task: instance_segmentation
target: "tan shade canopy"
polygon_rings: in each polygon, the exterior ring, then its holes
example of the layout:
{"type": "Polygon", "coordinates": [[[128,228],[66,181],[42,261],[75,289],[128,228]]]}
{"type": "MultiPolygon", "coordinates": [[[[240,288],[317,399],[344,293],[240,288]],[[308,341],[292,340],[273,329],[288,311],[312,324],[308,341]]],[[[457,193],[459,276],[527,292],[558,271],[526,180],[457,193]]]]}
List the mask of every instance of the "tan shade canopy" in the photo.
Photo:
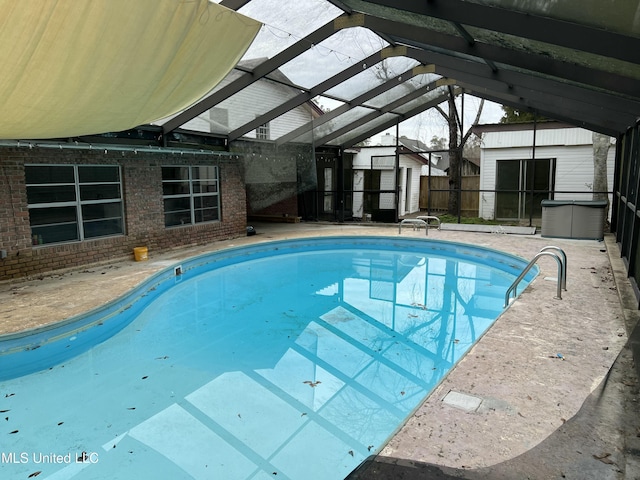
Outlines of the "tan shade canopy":
{"type": "Polygon", "coordinates": [[[2,71],[0,78],[0,139],[34,139],[57,138],[126,130],[177,113],[203,97],[231,70],[250,45],[260,28],[260,23],[207,0],[0,0],[0,64],[2,71]]]}

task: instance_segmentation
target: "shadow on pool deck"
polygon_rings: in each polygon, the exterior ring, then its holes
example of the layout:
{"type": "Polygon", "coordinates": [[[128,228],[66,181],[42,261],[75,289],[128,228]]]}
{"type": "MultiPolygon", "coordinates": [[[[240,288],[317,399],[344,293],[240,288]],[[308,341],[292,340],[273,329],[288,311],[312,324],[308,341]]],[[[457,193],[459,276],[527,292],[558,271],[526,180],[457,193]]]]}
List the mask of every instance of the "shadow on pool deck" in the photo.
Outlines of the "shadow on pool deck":
{"type": "Polygon", "coordinates": [[[550,479],[600,480],[609,478],[640,479],[640,422],[638,418],[638,376],[633,367],[632,350],[628,345],[620,354],[609,374],[601,384],[587,399],[577,414],[538,445],[513,459],[489,467],[472,469],[445,467],[413,460],[373,455],[346,479],[350,480],[443,480],[456,479],[479,480],[550,479]],[[599,442],[597,437],[607,437],[610,429],[619,429],[623,437],[623,445],[613,445],[608,442],[599,442]]]}
{"type": "MultiPolygon", "coordinates": [[[[514,235],[431,230],[427,238],[467,243],[498,249],[530,259],[545,245],[558,245],[566,251],[568,259],[567,289],[562,300],[554,300],[556,265],[549,257],[540,261],[541,274],[507,310],[389,442],[349,476],[349,480],[417,479],[640,479],[640,430],[638,368],[640,345],[637,305],[613,236],[608,236],[604,242],[539,238],[535,235],[514,235]],[[442,401],[450,390],[479,399],[481,406],[473,410],[458,409],[442,401]]],[[[0,333],[14,332],[59,321],[111,301],[153,274],[188,257],[220,249],[272,240],[324,235],[399,235],[397,225],[330,225],[326,224],[255,224],[258,235],[158,254],[151,252],[149,262],[122,261],[43,276],[23,282],[0,283],[0,333]]],[[[424,230],[402,229],[401,237],[425,238],[424,230]]]]}

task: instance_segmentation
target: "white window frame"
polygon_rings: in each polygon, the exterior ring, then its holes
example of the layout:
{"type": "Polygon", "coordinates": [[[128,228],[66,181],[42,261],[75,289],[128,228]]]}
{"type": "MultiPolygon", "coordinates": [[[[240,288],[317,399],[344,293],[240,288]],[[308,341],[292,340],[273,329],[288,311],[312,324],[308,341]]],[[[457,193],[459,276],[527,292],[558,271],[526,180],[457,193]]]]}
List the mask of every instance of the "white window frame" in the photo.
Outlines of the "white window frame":
{"type": "Polygon", "coordinates": [[[256,131],[256,139],[269,140],[270,138],[270,123],[268,122],[264,124],[257,127],[255,133],[256,131]]]}

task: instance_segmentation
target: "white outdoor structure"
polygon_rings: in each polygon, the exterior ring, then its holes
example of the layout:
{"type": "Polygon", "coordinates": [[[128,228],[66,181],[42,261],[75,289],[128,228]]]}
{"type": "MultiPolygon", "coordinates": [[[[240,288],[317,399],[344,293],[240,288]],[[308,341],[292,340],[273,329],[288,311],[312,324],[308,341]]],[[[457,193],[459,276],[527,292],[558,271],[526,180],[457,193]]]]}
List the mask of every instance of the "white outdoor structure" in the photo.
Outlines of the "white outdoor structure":
{"type": "MultiPolygon", "coordinates": [[[[363,191],[365,187],[365,171],[370,170],[380,170],[380,184],[372,188],[383,190],[394,190],[395,186],[396,162],[396,137],[389,134],[381,136],[380,145],[368,147],[361,147],[353,157],[353,164],[354,180],[353,217],[361,218],[368,212],[364,212],[363,191]]],[[[414,213],[419,211],[420,179],[422,168],[428,161],[428,155],[416,153],[409,153],[399,155],[399,185],[400,189],[398,215],[401,216],[414,213]]],[[[393,193],[381,193],[377,209],[395,209],[393,193]]]]}
{"type": "MultiPolygon", "coordinates": [[[[553,200],[592,200],[592,190],[594,175],[592,131],[555,123],[553,124],[539,124],[535,132],[535,148],[533,125],[487,125],[478,127],[478,131],[482,132],[481,157],[480,190],[510,189],[509,190],[527,189],[527,177],[532,175],[531,164],[535,149],[536,168],[536,189],[549,188],[553,193],[553,200]]],[[[480,192],[479,215],[486,219],[501,219],[528,218],[526,194],[520,194],[517,199],[506,194],[496,194],[492,192],[480,192]]],[[[608,191],[612,191],[615,150],[612,137],[612,145],[608,152],[608,191]]],[[[534,197],[538,208],[542,197],[548,199],[549,195],[534,197]]],[[[537,211],[534,206],[534,218],[537,211]]]]}

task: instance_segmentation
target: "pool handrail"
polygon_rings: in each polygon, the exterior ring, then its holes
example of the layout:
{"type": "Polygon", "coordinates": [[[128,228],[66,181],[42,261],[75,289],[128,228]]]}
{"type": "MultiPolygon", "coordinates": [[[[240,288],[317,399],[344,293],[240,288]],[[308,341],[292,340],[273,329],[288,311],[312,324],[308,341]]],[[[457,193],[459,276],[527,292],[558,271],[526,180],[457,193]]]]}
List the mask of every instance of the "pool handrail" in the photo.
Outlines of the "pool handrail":
{"type": "Polygon", "coordinates": [[[561,292],[564,282],[564,288],[566,291],[566,261],[562,261],[566,258],[566,254],[558,247],[552,247],[552,249],[556,249],[562,251],[562,256],[558,255],[557,253],[551,252],[549,248],[545,247],[537,253],[507,290],[505,294],[505,301],[504,308],[508,308],[512,290],[514,294],[515,299],[517,286],[537,261],[537,260],[543,256],[550,256],[554,258],[558,265],[557,293],[555,298],[561,300],[561,292]]]}
{"type": "Polygon", "coordinates": [[[415,218],[411,218],[403,219],[399,224],[399,235],[402,229],[402,225],[406,225],[409,224],[414,226],[414,229],[419,228],[423,226],[425,227],[425,234],[428,236],[429,227],[434,225],[429,223],[429,220],[436,220],[437,224],[437,229],[440,230],[441,225],[439,217],[433,216],[428,216],[422,215],[415,218]]]}
{"type": "Polygon", "coordinates": [[[427,224],[427,228],[433,225],[428,222],[431,220],[435,220],[437,224],[437,229],[440,230],[441,226],[441,222],[439,217],[435,216],[427,215],[420,215],[415,218],[425,221],[427,224]]]}
{"type": "Polygon", "coordinates": [[[414,229],[423,226],[425,227],[425,231],[427,236],[428,236],[428,223],[425,221],[421,219],[404,219],[400,222],[399,227],[399,235],[401,232],[403,224],[404,225],[410,224],[414,226],[414,229]]]}
{"type": "Polygon", "coordinates": [[[564,251],[560,247],[556,246],[545,246],[539,251],[541,252],[551,250],[557,251],[560,255],[563,263],[562,278],[562,289],[566,291],[567,290],[566,286],[567,268],[567,257],[564,251]]]}

